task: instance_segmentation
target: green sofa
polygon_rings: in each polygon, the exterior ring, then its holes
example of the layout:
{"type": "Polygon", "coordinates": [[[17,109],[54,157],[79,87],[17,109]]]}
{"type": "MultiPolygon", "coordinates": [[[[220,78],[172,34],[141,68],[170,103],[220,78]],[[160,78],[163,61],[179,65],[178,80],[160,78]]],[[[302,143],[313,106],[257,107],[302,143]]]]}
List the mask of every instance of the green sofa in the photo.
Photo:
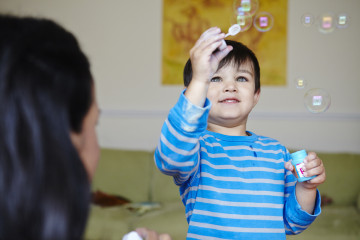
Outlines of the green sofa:
{"type": "MultiPolygon", "coordinates": [[[[121,239],[124,234],[138,227],[146,227],[161,232],[169,233],[174,240],[186,239],[187,223],[185,217],[184,208],[179,196],[178,190],[171,177],[165,176],[156,169],[153,159],[153,152],[147,151],[141,151],[106,149],[102,149],[100,162],[93,181],[93,191],[99,190],[109,194],[118,195],[129,199],[131,203],[119,206],[103,207],[92,204],[91,211],[85,236],[86,240],[108,240],[121,239]]],[[[323,206],[322,213],[308,229],[299,235],[295,236],[288,236],[288,239],[325,240],[360,240],[360,232],[360,154],[332,154],[318,153],[326,165],[327,179],[325,183],[319,187],[321,193],[324,199],[331,199],[333,203],[323,206]]]]}
{"type": "Polygon", "coordinates": [[[178,190],[171,177],[165,175],[159,172],[154,163],[153,156],[153,152],[124,150],[102,149],[100,162],[93,180],[93,191],[99,190],[104,192],[121,196],[129,199],[132,203],[126,205],[111,207],[101,207],[93,204],[91,208],[91,212],[86,232],[85,239],[90,240],[96,240],[100,239],[109,240],[122,239],[122,236],[138,227],[146,227],[162,233],[170,233],[174,240],[186,239],[187,225],[185,217],[185,210],[180,198],[178,190]],[[133,211],[129,209],[138,207],[139,203],[141,203],[138,211],[133,211]]]}

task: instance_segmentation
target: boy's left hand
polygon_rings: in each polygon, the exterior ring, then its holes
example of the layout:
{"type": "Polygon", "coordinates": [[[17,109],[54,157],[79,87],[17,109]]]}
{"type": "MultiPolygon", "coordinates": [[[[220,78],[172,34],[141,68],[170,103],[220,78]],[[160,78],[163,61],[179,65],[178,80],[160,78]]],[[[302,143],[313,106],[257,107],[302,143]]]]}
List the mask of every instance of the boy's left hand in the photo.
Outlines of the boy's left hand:
{"type": "MultiPolygon", "coordinates": [[[[326,176],[325,169],[324,165],[322,161],[317,155],[317,154],[313,152],[309,152],[307,156],[304,160],[305,167],[302,169],[305,171],[304,176],[306,177],[310,177],[316,175],[318,175],[316,177],[310,180],[304,182],[300,182],[297,184],[302,184],[303,187],[309,189],[313,189],[318,188],[316,187],[324,182],[325,182],[326,176]]],[[[290,161],[289,161],[285,163],[285,168],[290,171],[294,174],[295,169],[294,168],[290,161]]]]}

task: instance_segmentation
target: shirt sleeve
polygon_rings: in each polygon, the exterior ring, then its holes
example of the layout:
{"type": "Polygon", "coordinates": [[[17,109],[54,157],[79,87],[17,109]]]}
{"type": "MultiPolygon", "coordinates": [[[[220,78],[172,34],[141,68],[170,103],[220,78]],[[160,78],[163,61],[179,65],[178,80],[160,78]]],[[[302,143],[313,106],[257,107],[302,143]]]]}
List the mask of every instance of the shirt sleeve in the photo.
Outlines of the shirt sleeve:
{"type": "Polygon", "coordinates": [[[170,111],[168,116],[163,125],[159,143],[155,151],[154,157],[155,163],[159,170],[165,174],[173,176],[176,184],[180,185],[189,180],[197,172],[199,165],[199,156],[200,148],[199,139],[201,135],[206,129],[208,115],[211,105],[207,98],[205,102],[204,107],[200,107],[193,104],[186,98],[183,91],[177,103],[170,111]]]}
{"type": "MultiPolygon", "coordinates": [[[[303,210],[297,200],[296,195],[296,190],[295,192],[297,181],[294,175],[290,171],[286,170],[285,179],[285,195],[284,216],[285,230],[287,235],[293,235],[298,234],[307,229],[316,218],[321,212],[321,199],[319,191],[317,190],[315,206],[313,214],[310,214],[303,210]]],[[[287,151],[287,160],[291,160],[289,154],[287,151]]]]}

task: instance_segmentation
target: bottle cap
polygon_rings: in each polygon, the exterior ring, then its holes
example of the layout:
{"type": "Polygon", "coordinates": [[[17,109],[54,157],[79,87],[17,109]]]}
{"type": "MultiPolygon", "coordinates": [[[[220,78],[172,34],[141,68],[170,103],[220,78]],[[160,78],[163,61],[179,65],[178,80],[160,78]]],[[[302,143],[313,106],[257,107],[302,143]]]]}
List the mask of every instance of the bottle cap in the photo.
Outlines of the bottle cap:
{"type": "Polygon", "coordinates": [[[305,150],[302,150],[295,152],[291,154],[290,154],[293,160],[296,161],[301,161],[301,163],[303,159],[307,156],[307,152],[305,150]]]}

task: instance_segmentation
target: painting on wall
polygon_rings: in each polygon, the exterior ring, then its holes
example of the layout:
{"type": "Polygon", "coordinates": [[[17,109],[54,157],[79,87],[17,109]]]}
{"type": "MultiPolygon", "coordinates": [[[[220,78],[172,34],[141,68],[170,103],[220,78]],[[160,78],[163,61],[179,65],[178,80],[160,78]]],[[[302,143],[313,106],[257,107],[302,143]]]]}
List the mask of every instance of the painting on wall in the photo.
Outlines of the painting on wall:
{"type": "Polygon", "coordinates": [[[238,23],[243,30],[235,36],[230,36],[226,38],[244,43],[257,55],[261,69],[261,84],[276,86],[286,85],[286,65],[287,33],[287,0],[237,0],[233,1],[229,0],[163,0],[162,75],[162,84],[167,85],[176,84],[183,85],[182,75],[184,66],[189,57],[189,51],[203,32],[210,27],[216,26],[220,28],[226,33],[231,25],[238,23]]]}

